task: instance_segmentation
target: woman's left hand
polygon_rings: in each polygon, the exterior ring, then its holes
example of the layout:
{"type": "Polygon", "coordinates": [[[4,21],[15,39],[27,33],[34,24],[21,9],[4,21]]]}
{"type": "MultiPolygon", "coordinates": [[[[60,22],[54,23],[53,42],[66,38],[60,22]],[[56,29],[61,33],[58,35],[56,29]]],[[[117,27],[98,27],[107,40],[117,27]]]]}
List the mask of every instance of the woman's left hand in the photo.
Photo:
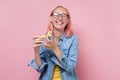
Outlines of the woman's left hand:
{"type": "Polygon", "coordinates": [[[55,44],[54,41],[49,40],[51,39],[45,38],[44,42],[42,43],[46,46],[45,47],[53,51],[57,46],[56,42],[55,44]]]}

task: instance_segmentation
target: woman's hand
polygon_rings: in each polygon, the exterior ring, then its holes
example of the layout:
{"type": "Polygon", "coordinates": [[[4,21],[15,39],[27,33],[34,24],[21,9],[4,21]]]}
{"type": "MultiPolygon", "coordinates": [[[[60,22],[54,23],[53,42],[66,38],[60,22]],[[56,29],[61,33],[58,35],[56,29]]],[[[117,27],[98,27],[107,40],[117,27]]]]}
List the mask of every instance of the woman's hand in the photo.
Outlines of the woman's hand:
{"type": "Polygon", "coordinates": [[[34,36],[33,39],[33,47],[35,52],[38,52],[39,50],[39,48],[42,43],[44,39],[43,37],[39,36],[34,36]]]}
{"type": "Polygon", "coordinates": [[[44,38],[46,39],[42,42],[45,46],[47,48],[53,51],[57,46],[57,44],[52,41],[48,38],[44,38]]]}

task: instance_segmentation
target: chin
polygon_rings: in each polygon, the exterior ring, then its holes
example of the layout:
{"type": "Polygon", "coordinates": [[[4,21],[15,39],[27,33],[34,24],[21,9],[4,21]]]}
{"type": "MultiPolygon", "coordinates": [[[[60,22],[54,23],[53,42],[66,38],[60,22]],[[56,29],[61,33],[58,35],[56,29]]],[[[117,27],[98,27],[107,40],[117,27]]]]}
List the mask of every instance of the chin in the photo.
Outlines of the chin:
{"type": "Polygon", "coordinates": [[[65,28],[64,27],[62,24],[62,26],[60,25],[56,25],[56,28],[61,29],[65,28]]]}
{"type": "Polygon", "coordinates": [[[55,29],[60,30],[64,29],[61,27],[55,27],[55,29]]]}

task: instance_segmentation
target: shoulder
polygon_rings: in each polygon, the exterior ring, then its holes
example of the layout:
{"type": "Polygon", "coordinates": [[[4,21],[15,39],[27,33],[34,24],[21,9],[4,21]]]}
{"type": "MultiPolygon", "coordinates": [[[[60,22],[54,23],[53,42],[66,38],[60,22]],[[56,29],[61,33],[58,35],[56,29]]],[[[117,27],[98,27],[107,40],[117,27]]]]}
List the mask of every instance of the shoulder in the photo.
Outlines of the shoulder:
{"type": "Polygon", "coordinates": [[[78,38],[76,34],[73,34],[71,38],[73,39],[77,39],[78,41],[78,38]]]}
{"type": "Polygon", "coordinates": [[[65,44],[69,45],[74,44],[78,44],[78,38],[76,34],[73,34],[72,36],[68,38],[69,37],[65,37],[64,42],[65,44]]]}
{"type": "Polygon", "coordinates": [[[69,41],[78,41],[78,38],[76,34],[74,34],[70,37],[66,37],[66,40],[69,41]]]}

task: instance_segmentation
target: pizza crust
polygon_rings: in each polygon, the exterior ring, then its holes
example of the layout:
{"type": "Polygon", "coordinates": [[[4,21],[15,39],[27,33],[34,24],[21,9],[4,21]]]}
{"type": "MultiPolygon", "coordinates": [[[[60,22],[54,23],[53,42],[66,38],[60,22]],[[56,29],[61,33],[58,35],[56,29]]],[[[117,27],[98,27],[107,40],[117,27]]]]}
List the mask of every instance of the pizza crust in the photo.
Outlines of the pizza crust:
{"type": "Polygon", "coordinates": [[[40,36],[40,39],[50,38],[52,35],[53,34],[52,31],[48,31],[47,33],[40,36]]]}

